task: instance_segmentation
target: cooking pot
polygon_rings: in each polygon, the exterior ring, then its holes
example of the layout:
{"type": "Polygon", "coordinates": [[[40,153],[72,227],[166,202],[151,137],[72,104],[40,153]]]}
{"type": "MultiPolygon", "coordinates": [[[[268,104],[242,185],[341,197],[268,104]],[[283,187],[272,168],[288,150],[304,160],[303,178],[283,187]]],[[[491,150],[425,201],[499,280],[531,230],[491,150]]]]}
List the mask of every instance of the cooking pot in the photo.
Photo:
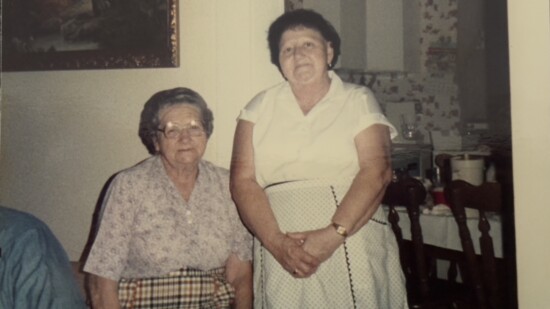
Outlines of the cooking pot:
{"type": "Polygon", "coordinates": [[[484,181],[485,171],[485,161],[483,156],[475,155],[471,155],[466,153],[466,154],[451,157],[451,161],[452,179],[455,180],[460,179],[477,186],[481,185],[484,181]]]}

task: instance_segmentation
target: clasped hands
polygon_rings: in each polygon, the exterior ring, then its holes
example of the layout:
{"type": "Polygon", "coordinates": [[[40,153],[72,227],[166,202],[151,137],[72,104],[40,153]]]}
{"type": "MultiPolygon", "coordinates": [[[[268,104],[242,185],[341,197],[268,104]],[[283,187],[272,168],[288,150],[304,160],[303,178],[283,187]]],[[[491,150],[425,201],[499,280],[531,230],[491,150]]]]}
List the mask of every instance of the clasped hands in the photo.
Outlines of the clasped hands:
{"type": "Polygon", "coordinates": [[[285,269],[296,278],[306,278],[315,273],[320,264],[328,259],[344,241],[344,237],[337,234],[332,226],[329,226],[324,228],[302,232],[282,233],[278,236],[278,240],[271,253],[280,264],[285,269]]]}

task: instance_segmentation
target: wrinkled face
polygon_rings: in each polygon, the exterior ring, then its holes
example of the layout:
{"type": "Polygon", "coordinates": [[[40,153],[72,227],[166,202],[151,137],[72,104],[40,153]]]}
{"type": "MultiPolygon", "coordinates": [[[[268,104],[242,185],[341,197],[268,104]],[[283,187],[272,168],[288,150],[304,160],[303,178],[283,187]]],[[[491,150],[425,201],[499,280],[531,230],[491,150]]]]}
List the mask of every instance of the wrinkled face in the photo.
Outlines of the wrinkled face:
{"type": "Polygon", "coordinates": [[[200,110],[196,107],[188,104],[178,104],[162,109],[159,113],[160,125],[159,129],[163,130],[163,132],[158,132],[155,147],[161,156],[164,162],[173,167],[181,167],[189,165],[197,165],[205,152],[207,141],[206,134],[202,126],[200,110]]]}
{"type": "Polygon", "coordinates": [[[317,82],[327,77],[328,64],[332,61],[334,53],[333,49],[330,45],[317,30],[304,27],[299,27],[286,30],[281,37],[280,44],[279,60],[282,72],[286,79],[293,85],[305,85],[317,82]]]}

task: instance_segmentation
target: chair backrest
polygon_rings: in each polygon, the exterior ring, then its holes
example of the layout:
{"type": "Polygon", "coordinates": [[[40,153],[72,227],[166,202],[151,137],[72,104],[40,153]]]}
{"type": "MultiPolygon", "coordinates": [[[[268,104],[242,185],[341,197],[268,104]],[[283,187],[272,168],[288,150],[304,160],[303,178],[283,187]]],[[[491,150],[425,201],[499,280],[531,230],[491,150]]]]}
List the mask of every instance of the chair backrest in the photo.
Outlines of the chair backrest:
{"type": "Polygon", "coordinates": [[[497,277],[497,265],[494,252],[492,239],[489,234],[490,226],[489,222],[486,216],[486,212],[500,212],[502,207],[501,189],[500,184],[495,182],[491,183],[486,182],[479,186],[475,186],[464,181],[460,180],[454,180],[447,185],[445,189],[445,196],[450,205],[454,217],[457,223],[462,246],[465,257],[468,278],[463,278],[463,280],[468,281],[474,289],[479,308],[500,308],[499,303],[499,281],[497,277]],[[470,231],[467,224],[466,212],[465,208],[471,208],[479,210],[479,220],[478,227],[481,234],[480,239],[481,263],[479,262],[478,257],[475,253],[470,231]]]}
{"type": "Polygon", "coordinates": [[[382,202],[389,207],[388,221],[390,222],[398,243],[401,262],[407,281],[408,285],[412,285],[417,287],[422,297],[428,297],[429,290],[428,279],[428,272],[427,268],[421,227],[419,218],[420,214],[420,206],[424,201],[426,197],[426,191],[421,181],[411,177],[405,176],[394,180],[388,185],[382,202]],[[411,226],[412,257],[405,248],[401,230],[399,226],[399,216],[395,207],[397,206],[405,206],[410,220],[411,226]]]}
{"type": "Polygon", "coordinates": [[[450,160],[452,156],[453,155],[445,153],[441,153],[437,155],[436,155],[434,159],[435,164],[440,170],[440,175],[441,179],[440,180],[443,186],[444,186],[450,182],[452,178],[452,173],[450,160]]]}

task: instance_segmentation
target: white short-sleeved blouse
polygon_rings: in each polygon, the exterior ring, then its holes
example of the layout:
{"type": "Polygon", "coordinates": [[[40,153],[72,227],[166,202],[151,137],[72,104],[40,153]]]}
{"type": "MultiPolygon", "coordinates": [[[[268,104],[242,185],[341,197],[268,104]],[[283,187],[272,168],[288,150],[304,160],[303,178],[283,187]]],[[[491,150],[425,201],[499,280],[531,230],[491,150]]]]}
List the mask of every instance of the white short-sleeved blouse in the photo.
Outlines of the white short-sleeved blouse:
{"type": "Polygon", "coordinates": [[[271,88],[261,92],[251,100],[241,112],[238,119],[254,122],[253,143],[255,157],[256,177],[261,186],[285,181],[320,178],[338,179],[340,177],[354,177],[359,169],[357,153],[354,141],[355,136],[364,129],[374,124],[381,124],[389,126],[392,139],[398,132],[384,116],[376,99],[371,91],[363,86],[343,82],[332,70],[329,74],[331,81],[331,86],[324,98],[305,116],[300,109],[288,82],[283,82],[271,88]]]}

